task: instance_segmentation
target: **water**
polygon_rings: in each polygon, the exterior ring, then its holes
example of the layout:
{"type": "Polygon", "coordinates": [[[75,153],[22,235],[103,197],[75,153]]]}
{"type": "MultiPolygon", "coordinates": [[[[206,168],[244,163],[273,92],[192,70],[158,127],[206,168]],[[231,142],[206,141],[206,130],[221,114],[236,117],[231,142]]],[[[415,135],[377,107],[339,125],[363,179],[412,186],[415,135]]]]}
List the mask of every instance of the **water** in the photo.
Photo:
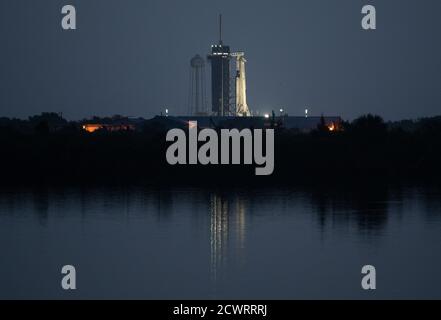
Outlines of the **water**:
{"type": "Polygon", "coordinates": [[[441,298],[441,191],[435,188],[409,187],[387,187],[378,185],[361,188],[265,188],[223,189],[122,187],[114,188],[13,189],[0,191],[0,299],[86,298],[185,299],[328,299],[441,298]],[[366,264],[374,265],[377,270],[377,291],[361,291],[361,267],[366,264]],[[75,265],[77,272],[77,290],[66,292],[61,289],[61,267],[67,264],[75,265]]]}

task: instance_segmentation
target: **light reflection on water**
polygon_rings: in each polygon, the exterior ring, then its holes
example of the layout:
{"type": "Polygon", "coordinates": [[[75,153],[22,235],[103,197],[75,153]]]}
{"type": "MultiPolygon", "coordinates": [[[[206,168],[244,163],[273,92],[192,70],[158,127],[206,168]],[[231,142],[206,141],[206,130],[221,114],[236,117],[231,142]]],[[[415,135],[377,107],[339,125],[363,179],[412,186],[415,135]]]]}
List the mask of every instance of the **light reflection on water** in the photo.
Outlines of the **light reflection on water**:
{"type": "Polygon", "coordinates": [[[0,194],[0,247],[2,254],[0,265],[0,298],[143,298],[150,299],[171,298],[175,299],[204,298],[279,298],[284,299],[307,298],[441,298],[441,273],[441,194],[438,188],[396,187],[375,187],[361,188],[250,188],[246,189],[146,188],[136,187],[106,188],[24,189],[2,190],[0,194]],[[78,270],[78,291],[68,293],[60,290],[60,269],[63,264],[74,264],[78,270]],[[360,269],[365,264],[375,264],[378,274],[378,289],[375,293],[360,290],[360,269]]]}
{"type": "Polygon", "coordinates": [[[231,252],[231,255],[240,261],[243,256],[243,251],[245,248],[246,224],[246,205],[244,199],[240,197],[234,197],[234,201],[228,201],[227,198],[215,193],[210,195],[210,207],[211,223],[210,227],[211,261],[211,275],[214,284],[223,280],[222,270],[225,269],[228,262],[228,253],[231,252]],[[234,242],[230,245],[229,241],[234,242]]]}

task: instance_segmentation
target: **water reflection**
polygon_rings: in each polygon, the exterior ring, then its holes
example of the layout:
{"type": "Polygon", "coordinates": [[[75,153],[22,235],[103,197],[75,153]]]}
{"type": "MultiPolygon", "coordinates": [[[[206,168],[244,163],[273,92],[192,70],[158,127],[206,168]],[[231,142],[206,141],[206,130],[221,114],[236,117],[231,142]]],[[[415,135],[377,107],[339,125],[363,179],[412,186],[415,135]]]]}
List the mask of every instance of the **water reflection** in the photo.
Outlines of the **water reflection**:
{"type": "Polygon", "coordinates": [[[228,205],[227,200],[215,194],[211,196],[210,202],[211,226],[210,230],[211,258],[211,274],[214,281],[216,281],[218,277],[218,269],[223,267],[225,261],[226,255],[225,253],[227,249],[228,241],[228,205]]]}
{"type": "Polygon", "coordinates": [[[37,192],[33,192],[33,204],[35,213],[37,216],[39,221],[42,225],[46,224],[48,219],[49,201],[49,196],[47,188],[46,190],[40,190],[37,192]]]}
{"type": "Polygon", "coordinates": [[[441,282],[441,195],[440,188],[391,186],[379,184],[369,186],[322,188],[315,187],[291,188],[208,189],[174,188],[88,188],[0,190],[0,247],[3,257],[0,266],[0,298],[29,297],[59,298],[59,292],[49,288],[43,296],[41,291],[53,280],[53,270],[66,261],[75,261],[82,269],[82,283],[91,285],[82,293],[93,298],[107,298],[110,294],[102,279],[112,279],[118,283],[110,298],[122,298],[124,293],[132,293],[132,298],[283,298],[365,298],[359,291],[354,294],[352,280],[358,279],[360,262],[377,264],[382,271],[382,298],[441,297],[441,292],[436,284],[441,282]],[[36,260],[39,276],[37,284],[28,269],[36,260]],[[407,289],[399,291],[402,279],[406,274],[419,275],[406,280],[407,289]]]}
{"type": "Polygon", "coordinates": [[[318,222],[322,231],[324,231],[328,225],[346,225],[354,223],[360,235],[379,236],[387,224],[391,204],[394,206],[394,211],[400,207],[403,201],[402,194],[394,191],[392,196],[388,185],[381,184],[364,186],[351,189],[346,188],[322,189],[318,188],[310,191],[310,199],[312,207],[316,213],[318,222]]]}
{"type": "Polygon", "coordinates": [[[245,249],[246,227],[246,202],[242,197],[237,195],[231,196],[226,196],[221,193],[212,193],[210,196],[210,228],[211,272],[212,281],[216,282],[225,276],[222,272],[226,270],[229,259],[232,259],[232,262],[240,264],[243,260],[243,250],[245,249]]]}

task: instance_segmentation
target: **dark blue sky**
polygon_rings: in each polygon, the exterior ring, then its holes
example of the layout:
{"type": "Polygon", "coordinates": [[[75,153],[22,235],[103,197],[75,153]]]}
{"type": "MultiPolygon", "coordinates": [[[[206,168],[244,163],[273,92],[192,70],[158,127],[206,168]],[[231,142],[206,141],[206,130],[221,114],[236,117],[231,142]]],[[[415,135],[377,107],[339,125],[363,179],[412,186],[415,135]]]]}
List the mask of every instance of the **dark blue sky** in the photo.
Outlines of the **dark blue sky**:
{"type": "Polygon", "coordinates": [[[0,38],[2,42],[0,53],[0,116],[25,117],[45,111],[63,112],[68,119],[77,119],[94,115],[122,115],[151,117],[167,106],[173,114],[186,112],[189,81],[189,60],[196,53],[206,55],[217,38],[217,14],[224,14],[224,42],[236,50],[244,50],[247,56],[248,101],[253,110],[268,111],[282,107],[291,115],[302,114],[306,105],[312,114],[340,115],[348,120],[365,113],[376,113],[388,119],[414,118],[441,114],[441,1],[389,0],[385,1],[331,0],[212,1],[207,0],[0,0],[0,38]],[[61,31],[61,6],[73,3],[77,8],[78,31],[61,31]],[[377,30],[368,32],[361,29],[361,7],[366,4],[375,4],[377,9],[377,30]]]}

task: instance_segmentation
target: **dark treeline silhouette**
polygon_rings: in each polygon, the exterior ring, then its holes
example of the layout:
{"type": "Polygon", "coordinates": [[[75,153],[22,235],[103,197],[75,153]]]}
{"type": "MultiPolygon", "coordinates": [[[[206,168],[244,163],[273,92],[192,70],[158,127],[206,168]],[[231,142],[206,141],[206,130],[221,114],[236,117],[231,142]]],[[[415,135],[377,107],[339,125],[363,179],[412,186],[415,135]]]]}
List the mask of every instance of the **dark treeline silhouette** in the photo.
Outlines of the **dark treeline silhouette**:
{"type": "MultiPolygon", "coordinates": [[[[139,122],[136,130],[110,132],[104,129],[89,133],[82,128],[84,121],[70,122],[63,119],[60,115],[47,113],[24,120],[0,118],[0,139],[1,161],[0,170],[3,184],[14,183],[38,184],[51,182],[110,183],[128,182],[184,184],[279,183],[294,183],[301,180],[333,185],[345,179],[403,179],[436,179],[441,176],[441,117],[427,118],[414,121],[405,121],[385,123],[380,117],[371,115],[363,116],[351,122],[344,122],[339,131],[330,131],[324,125],[309,133],[300,133],[296,130],[276,128],[275,139],[275,170],[272,176],[258,177],[254,175],[255,165],[207,166],[192,165],[174,166],[167,164],[165,156],[168,143],[164,140],[167,130],[156,123],[147,121],[139,122]]],[[[93,123],[120,121],[126,118],[94,118],[93,123]]]]}

